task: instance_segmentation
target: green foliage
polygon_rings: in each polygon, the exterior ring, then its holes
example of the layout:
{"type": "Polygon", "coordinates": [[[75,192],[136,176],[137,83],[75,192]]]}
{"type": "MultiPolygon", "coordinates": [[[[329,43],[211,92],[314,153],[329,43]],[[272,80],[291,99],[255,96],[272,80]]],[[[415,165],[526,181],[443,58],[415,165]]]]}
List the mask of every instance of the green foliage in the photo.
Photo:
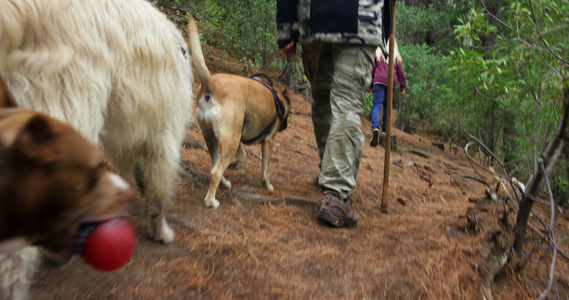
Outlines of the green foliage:
{"type": "Polygon", "coordinates": [[[441,1],[433,2],[437,5],[429,4],[425,7],[405,5],[405,2],[397,2],[397,13],[396,35],[399,45],[408,45],[412,44],[416,45],[425,44],[434,48],[433,50],[438,53],[448,54],[449,49],[456,45],[454,38],[453,26],[457,24],[458,17],[467,9],[466,5],[467,1],[441,1]]]}
{"type": "Polygon", "coordinates": [[[569,234],[566,230],[562,232],[561,238],[561,242],[565,244],[569,244],[569,234]]]}
{"type": "Polygon", "coordinates": [[[269,66],[272,69],[278,70],[282,70],[285,68],[286,62],[286,61],[278,57],[277,58],[273,58],[269,66]]]}
{"type": "Polygon", "coordinates": [[[453,4],[445,1],[437,2],[437,6],[429,5],[425,7],[413,6],[408,6],[403,2],[397,2],[397,17],[396,36],[403,61],[404,70],[407,78],[407,89],[406,94],[402,99],[395,92],[394,104],[401,102],[399,106],[399,118],[410,130],[415,131],[421,129],[427,134],[434,134],[442,137],[446,140],[456,142],[460,134],[459,129],[464,115],[461,110],[462,106],[471,95],[467,94],[460,94],[458,86],[465,83],[455,79],[448,71],[452,66],[452,61],[446,56],[452,48],[458,46],[452,26],[458,24],[458,16],[467,10],[463,2],[453,4]]]}
{"type": "Polygon", "coordinates": [[[373,107],[373,93],[367,93],[366,91],[365,96],[365,100],[363,108],[363,116],[367,117],[367,118],[371,119],[371,110],[373,107]]]}
{"type": "Polygon", "coordinates": [[[456,25],[454,31],[458,39],[462,39],[462,43],[466,45],[472,45],[479,48],[482,38],[488,36],[490,33],[498,31],[496,27],[489,24],[484,9],[477,7],[472,7],[469,12],[467,16],[462,16],[458,18],[460,25],[456,25]]]}
{"type": "Polygon", "coordinates": [[[412,127],[418,127],[416,122],[420,122],[428,125],[426,129],[431,133],[435,133],[448,136],[455,127],[450,126],[459,122],[452,117],[457,117],[461,114],[450,113],[445,110],[453,107],[453,103],[457,97],[452,86],[453,83],[447,71],[450,67],[451,61],[441,54],[434,54],[434,49],[423,44],[424,45],[410,45],[400,48],[400,52],[403,59],[403,65],[408,84],[400,111],[400,118],[404,118],[408,120],[408,124],[412,127]]]}
{"type": "Polygon", "coordinates": [[[556,195],[556,200],[557,204],[565,207],[569,206],[569,186],[567,183],[567,174],[563,174],[564,170],[556,170],[552,176],[550,184],[552,189],[553,194],[556,195]]]}
{"type": "MultiPolygon", "coordinates": [[[[467,15],[460,18],[460,25],[456,26],[454,32],[463,45],[452,52],[453,66],[451,70],[458,80],[470,83],[466,85],[460,85],[460,93],[475,93],[479,105],[470,105],[464,102],[464,110],[479,121],[464,120],[465,127],[473,132],[480,132],[484,120],[491,122],[494,132],[485,139],[486,143],[498,145],[492,149],[500,153],[506,159],[528,157],[517,162],[520,169],[518,176],[527,179],[533,171],[533,163],[530,159],[535,146],[540,151],[546,147],[559,120],[562,110],[560,102],[562,90],[561,81],[569,69],[566,53],[569,49],[568,15],[569,1],[538,0],[530,1],[498,1],[492,11],[488,11],[479,3],[475,3],[467,15]]],[[[553,181],[559,196],[567,191],[567,174],[559,173],[562,179],[553,181]]]]}
{"type": "Polygon", "coordinates": [[[283,66],[282,55],[277,47],[275,18],[276,14],[276,1],[262,0],[235,0],[231,1],[221,0],[183,1],[177,0],[182,6],[195,13],[200,23],[200,31],[205,38],[205,42],[226,51],[232,56],[239,60],[248,59],[256,65],[265,67],[274,66],[281,68],[283,66]]]}

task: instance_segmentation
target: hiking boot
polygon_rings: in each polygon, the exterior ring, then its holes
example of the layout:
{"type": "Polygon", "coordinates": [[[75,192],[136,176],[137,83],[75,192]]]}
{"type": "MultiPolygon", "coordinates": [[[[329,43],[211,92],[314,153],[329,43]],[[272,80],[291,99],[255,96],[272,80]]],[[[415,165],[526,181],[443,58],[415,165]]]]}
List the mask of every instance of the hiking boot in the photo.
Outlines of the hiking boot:
{"type": "Polygon", "coordinates": [[[379,129],[375,128],[377,129],[373,129],[372,137],[370,141],[370,146],[372,147],[376,147],[378,145],[379,141],[379,129]]]}
{"type": "Polygon", "coordinates": [[[327,225],[339,228],[346,227],[355,227],[359,219],[359,216],[353,208],[348,198],[341,200],[337,197],[333,195],[329,194],[325,194],[323,202],[322,201],[321,209],[317,217],[317,219],[327,225]]]}

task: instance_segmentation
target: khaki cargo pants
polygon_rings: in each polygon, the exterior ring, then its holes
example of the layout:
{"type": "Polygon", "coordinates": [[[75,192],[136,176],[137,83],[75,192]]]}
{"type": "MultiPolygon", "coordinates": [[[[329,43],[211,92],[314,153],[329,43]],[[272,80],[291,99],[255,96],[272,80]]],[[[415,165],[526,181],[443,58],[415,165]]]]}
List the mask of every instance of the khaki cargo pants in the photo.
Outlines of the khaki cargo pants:
{"type": "Polygon", "coordinates": [[[302,47],[302,56],[306,75],[312,86],[312,117],[320,161],[319,164],[321,171],[318,183],[323,188],[325,193],[330,193],[342,199],[347,198],[356,185],[356,180],[363,151],[365,137],[361,130],[361,116],[363,112],[364,96],[371,84],[371,72],[373,65],[376,46],[324,43],[304,43],[302,47]]]}

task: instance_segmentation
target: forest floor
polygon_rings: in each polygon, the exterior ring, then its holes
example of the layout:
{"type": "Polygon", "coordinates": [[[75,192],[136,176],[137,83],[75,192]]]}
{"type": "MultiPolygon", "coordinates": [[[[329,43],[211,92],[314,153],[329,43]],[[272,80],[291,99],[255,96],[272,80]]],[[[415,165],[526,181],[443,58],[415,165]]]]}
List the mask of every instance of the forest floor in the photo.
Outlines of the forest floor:
{"type": "MultiPolygon", "coordinates": [[[[534,299],[547,287],[552,251],[535,231],[529,230],[524,254],[509,262],[493,280],[487,280],[500,249],[509,247],[502,237],[509,237],[499,219],[505,217],[513,222],[512,207],[487,199],[485,190],[495,191],[499,185],[494,177],[480,169],[475,171],[461,150],[454,152],[446,143],[444,151],[433,145],[431,139],[394,130],[399,150],[391,153],[387,214],[380,211],[385,150],[381,145],[373,149],[366,140],[356,188],[351,195],[354,207],[362,218],[355,229],[334,229],[319,224],[316,219],[323,192],[311,182],[318,169],[318,158],[310,115],[310,105],[299,94],[291,92],[292,110],[288,128],[276,137],[270,172],[275,191],[269,192],[261,186],[261,145],[245,146],[245,165],[240,171],[226,170],[225,175],[233,184],[232,189],[219,189],[216,197],[222,202],[218,209],[205,209],[203,202],[208,186],[211,163],[199,127],[188,130],[177,194],[167,212],[167,219],[176,232],[176,241],[165,246],[147,239],[141,211],[142,201],[139,196],[131,205],[132,219],[140,238],[134,258],[123,268],[111,273],[98,272],[85,265],[79,256],[62,266],[43,264],[31,288],[32,299],[482,299],[492,294],[495,299],[534,299]]],[[[242,65],[215,48],[204,46],[207,64],[213,73],[224,72],[242,75],[242,65]]],[[[548,298],[569,299],[568,259],[559,255],[556,262],[554,286],[548,298]]],[[[568,217],[557,211],[556,230],[559,247],[568,253],[568,217]]],[[[549,207],[536,203],[533,214],[547,221],[549,207]]],[[[370,141],[370,121],[363,117],[362,131],[370,141]]],[[[275,79],[279,74],[269,70],[263,70],[275,79]]],[[[539,223],[532,219],[537,228],[543,230],[539,223]]]]}

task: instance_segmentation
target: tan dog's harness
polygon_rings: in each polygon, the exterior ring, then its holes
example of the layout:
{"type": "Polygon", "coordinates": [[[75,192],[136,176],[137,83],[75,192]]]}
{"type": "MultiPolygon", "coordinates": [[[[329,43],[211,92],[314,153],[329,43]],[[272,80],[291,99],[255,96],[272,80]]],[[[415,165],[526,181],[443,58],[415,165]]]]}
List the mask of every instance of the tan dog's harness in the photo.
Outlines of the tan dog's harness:
{"type": "Polygon", "coordinates": [[[259,140],[268,136],[277,118],[281,121],[281,125],[279,129],[279,132],[287,128],[288,123],[285,114],[285,108],[282,100],[280,96],[277,92],[273,87],[273,83],[269,76],[262,73],[258,73],[249,77],[259,82],[268,88],[272,93],[276,108],[277,113],[275,117],[266,129],[262,131],[259,135],[252,139],[246,140],[240,140],[245,144],[252,144],[259,140]],[[265,77],[268,81],[268,83],[258,77],[260,76],[265,77]]]}

